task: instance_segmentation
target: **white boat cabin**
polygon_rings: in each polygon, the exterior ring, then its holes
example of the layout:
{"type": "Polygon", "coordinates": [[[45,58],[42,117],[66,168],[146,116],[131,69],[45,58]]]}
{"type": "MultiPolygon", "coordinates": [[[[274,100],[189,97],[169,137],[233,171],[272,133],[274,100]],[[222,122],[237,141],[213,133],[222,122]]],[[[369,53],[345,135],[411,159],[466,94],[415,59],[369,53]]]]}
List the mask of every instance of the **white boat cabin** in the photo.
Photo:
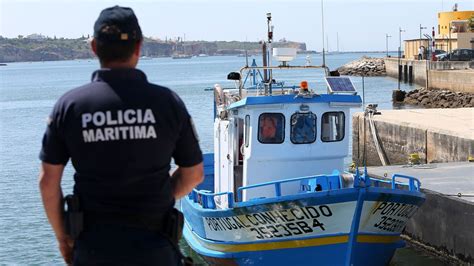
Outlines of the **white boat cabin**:
{"type": "MultiPolygon", "coordinates": [[[[237,191],[239,187],[284,179],[322,174],[330,174],[335,170],[343,172],[344,158],[348,156],[350,107],[359,107],[362,99],[354,93],[332,93],[318,95],[310,92],[307,88],[274,90],[273,94],[257,90],[225,89],[215,85],[215,97],[214,154],[215,172],[214,193],[233,192],[237,201],[237,191]]],[[[272,185],[255,189],[243,190],[241,201],[265,197],[275,197],[275,190],[272,185]]],[[[296,182],[281,185],[281,195],[298,193],[300,185],[296,182]]],[[[216,197],[217,208],[227,208],[227,197],[216,197]]]]}

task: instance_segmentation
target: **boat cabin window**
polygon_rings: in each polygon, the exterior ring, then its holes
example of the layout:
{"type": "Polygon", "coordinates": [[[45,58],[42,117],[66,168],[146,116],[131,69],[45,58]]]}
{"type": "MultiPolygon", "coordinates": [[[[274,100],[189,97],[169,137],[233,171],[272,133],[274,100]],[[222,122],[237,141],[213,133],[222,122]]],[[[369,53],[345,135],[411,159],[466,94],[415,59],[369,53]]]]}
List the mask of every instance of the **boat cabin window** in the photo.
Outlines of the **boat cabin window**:
{"type": "Polygon", "coordinates": [[[284,142],[284,128],[285,122],[284,115],[280,113],[262,113],[259,117],[259,121],[258,142],[266,144],[278,144],[284,142]]]}
{"type": "Polygon", "coordinates": [[[292,143],[297,144],[306,144],[315,142],[316,138],[316,119],[317,121],[316,115],[311,112],[300,113],[298,112],[291,116],[291,134],[290,138],[292,143]]]}
{"type": "Polygon", "coordinates": [[[340,141],[344,138],[345,124],[345,117],[344,112],[328,112],[323,114],[322,118],[321,135],[321,140],[324,142],[331,142],[340,141]]]}
{"type": "Polygon", "coordinates": [[[245,147],[248,147],[249,145],[250,129],[250,116],[248,115],[246,115],[244,125],[245,134],[244,132],[245,147]]]}

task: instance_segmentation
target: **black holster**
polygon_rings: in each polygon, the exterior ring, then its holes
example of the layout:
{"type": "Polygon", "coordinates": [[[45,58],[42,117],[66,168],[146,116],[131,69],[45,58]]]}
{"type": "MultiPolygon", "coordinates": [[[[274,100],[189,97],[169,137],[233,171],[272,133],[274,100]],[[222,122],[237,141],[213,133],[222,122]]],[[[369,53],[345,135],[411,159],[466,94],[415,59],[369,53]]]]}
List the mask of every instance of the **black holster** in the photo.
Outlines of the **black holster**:
{"type": "Polygon", "coordinates": [[[80,235],[84,228],[84,216],[82,211],[80,207],[79,198],[77,195],[67,195],[65,198],[65,203],[66,207],[64,216],[65,222],[66,233],[73,239],[77,239],[79,235],[80,235]]]}
{"type": "Polygon", "coordinates": [[[183,266],[189,266],[194,265],[192,258],[188,256],[184,256],[179,248],[179,240],[181,239],[184,222],[184,215],[178,210],[173,208],[169,212],[168,217],[163,220],[163,224],[161,228],[161,232],[171,243],[176,250],[176,252],[181,256],[183,266]]]}
{"type": "Polygon", "coordinates": [[[162,230],[161,229],[162,234],[163,234],[176,245],[178,245],[180,238],[181,240],[183,226],[184,222],[184,217],[182,213],[178,210],[174,208],[172,208],[167,216],[163,221],[162,230]]]}

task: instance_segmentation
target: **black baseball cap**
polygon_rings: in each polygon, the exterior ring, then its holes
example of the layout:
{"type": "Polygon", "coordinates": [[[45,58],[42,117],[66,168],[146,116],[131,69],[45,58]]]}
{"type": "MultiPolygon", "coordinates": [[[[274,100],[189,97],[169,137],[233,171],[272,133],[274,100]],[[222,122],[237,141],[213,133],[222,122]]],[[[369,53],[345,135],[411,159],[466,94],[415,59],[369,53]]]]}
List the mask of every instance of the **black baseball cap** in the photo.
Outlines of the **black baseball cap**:
{"type": "Polygon", "coordinates": [[[94,25],[94,38],[100,41],[107,42],[137,41],[142,40],[142,33],[137,18],[132,9],[127,7],[114,6],[102,10],[94,25]]]}

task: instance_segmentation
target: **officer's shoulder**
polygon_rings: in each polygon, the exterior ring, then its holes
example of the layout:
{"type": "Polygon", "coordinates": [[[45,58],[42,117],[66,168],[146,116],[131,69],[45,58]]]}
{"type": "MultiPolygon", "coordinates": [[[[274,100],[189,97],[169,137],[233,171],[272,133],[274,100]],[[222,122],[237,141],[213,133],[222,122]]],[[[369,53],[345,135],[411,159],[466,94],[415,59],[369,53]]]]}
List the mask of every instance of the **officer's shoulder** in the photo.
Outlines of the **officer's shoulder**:
{"type": "Polygon", "coordinates": [[[166,87],[159,85],[151,83],[150,84],[151,88],[161,95],[159,96],[163,97],[163,96],[171,101],[172,103],[177,104],[180,106],[183,106],[184,104],[183,102],[176,92],[166,87]]]}
{"type": "Polygon", "coordinates": [[[99,82],[92,82],[76,87],[66,92],[60,97],[58,101],[62,101],[67,102],[71,100],[77,100],[78,98],[85,97],[93,95],[92,93],[91,95],[91,89],[98,86],[108,86],[104,83],[102,84],[99,82]]]}
{"type": "Polygon", "coordinates": [[[93,85],[94,87],[93,83],[88,83],[81,86],[71,89],[66,92],[61,96],[59,98],[56,103],[57,108],[58,107],[66,107],[79,100],[82,98],[87,97],[88,94],[90,94],[90,90],[93,85]]]}

